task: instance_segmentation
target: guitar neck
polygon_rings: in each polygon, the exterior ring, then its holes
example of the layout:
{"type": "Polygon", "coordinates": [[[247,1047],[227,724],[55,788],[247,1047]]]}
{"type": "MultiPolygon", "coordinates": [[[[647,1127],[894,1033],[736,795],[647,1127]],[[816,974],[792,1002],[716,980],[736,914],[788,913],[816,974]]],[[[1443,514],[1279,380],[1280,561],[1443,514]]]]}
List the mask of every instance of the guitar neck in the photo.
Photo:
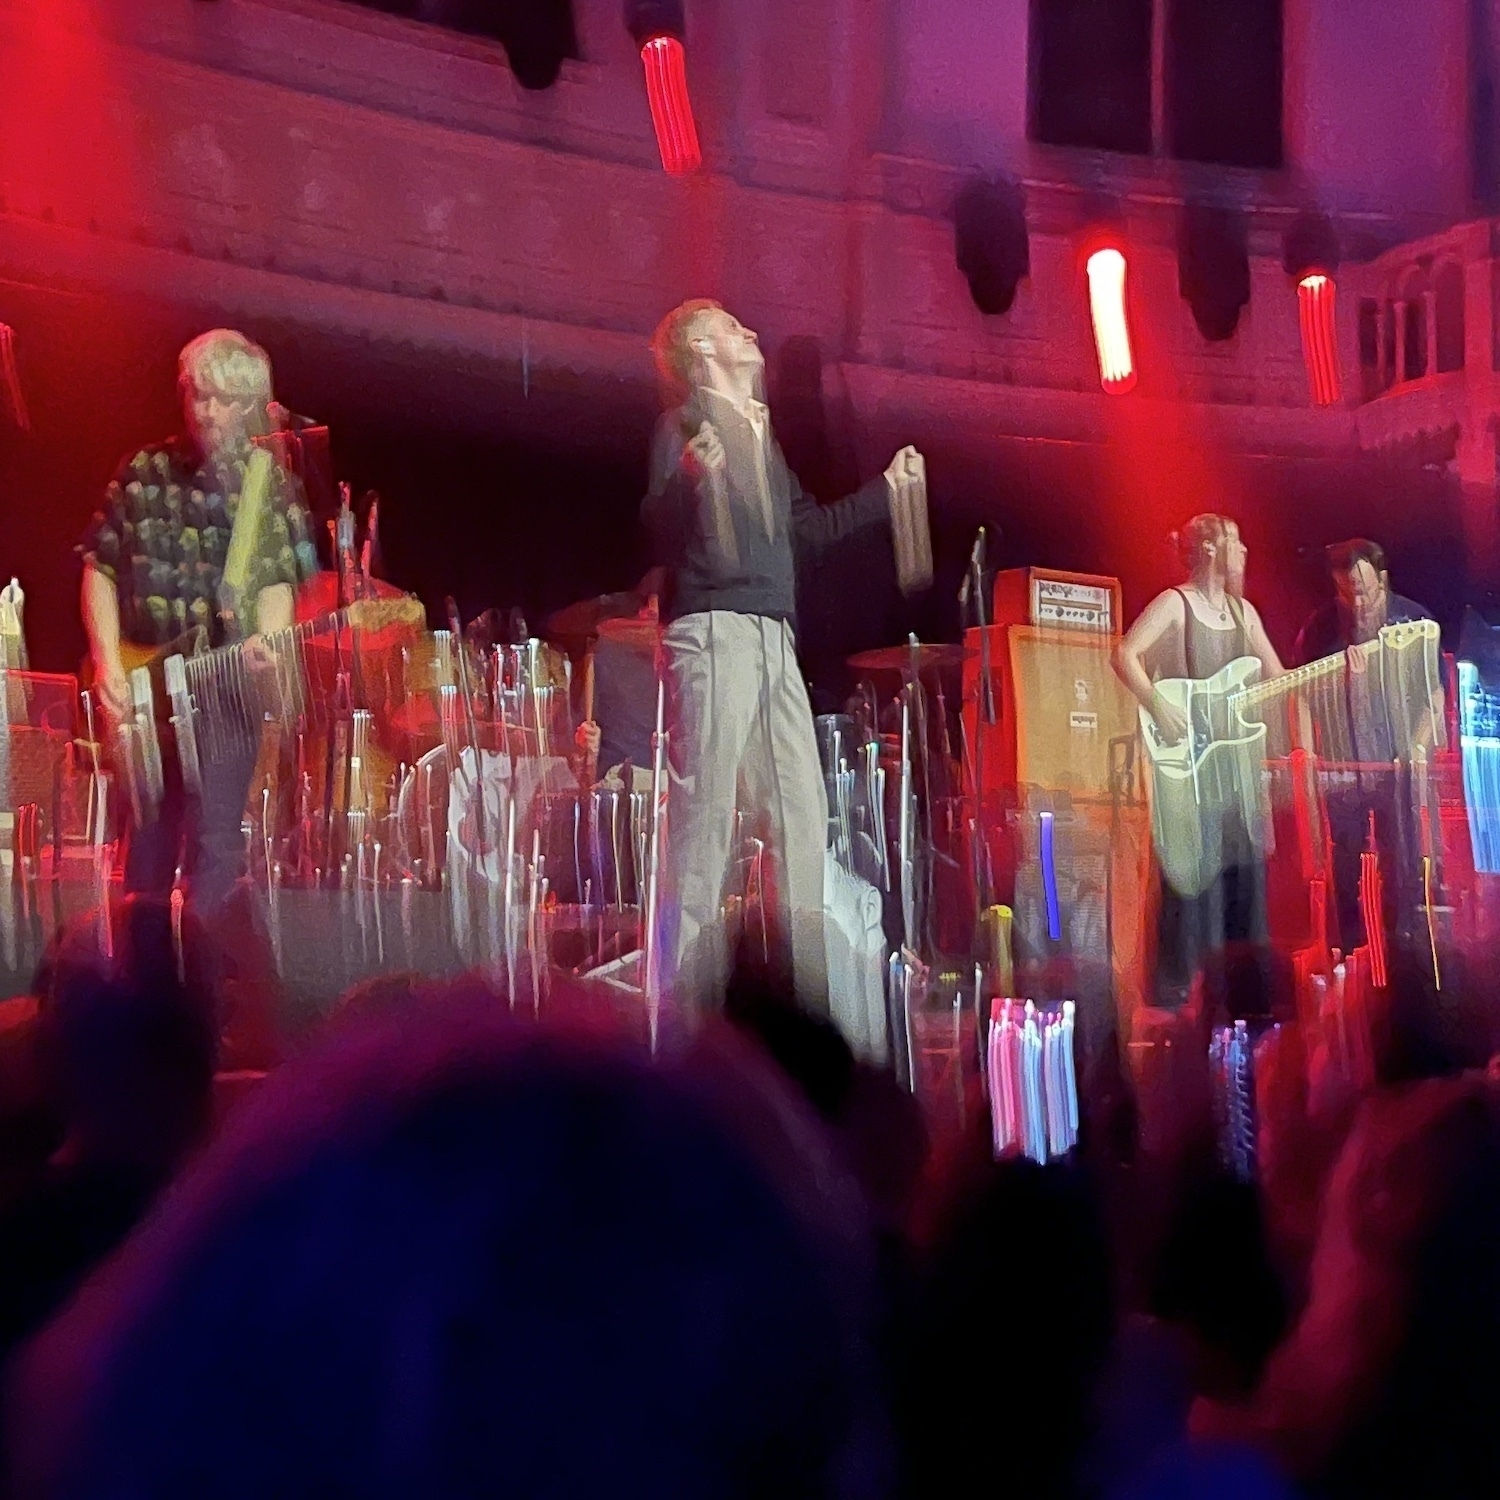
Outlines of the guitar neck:
{"type": "Polygon", "coordinates": [[[1281,676],[1264,683],[1253,684],[1234,695],[1233,701],[1237,707],[1249,706],[1271,700],[1298,689],[1333,673],[1345,666],[1345,656],[1340,653],[1283,673],[1281,676]]]}

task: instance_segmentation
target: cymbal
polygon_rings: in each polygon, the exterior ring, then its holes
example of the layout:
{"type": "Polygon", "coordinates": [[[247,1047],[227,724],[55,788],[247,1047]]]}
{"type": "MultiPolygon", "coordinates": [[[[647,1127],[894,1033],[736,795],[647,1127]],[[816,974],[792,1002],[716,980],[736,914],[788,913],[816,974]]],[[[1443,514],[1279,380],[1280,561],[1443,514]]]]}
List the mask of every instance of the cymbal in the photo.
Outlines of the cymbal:
{"type": "Polygon", "coordinates": [[[654,651],[659,643],[664,630],[657,619],[632,616],[602,620],[597,630],[598,638],[640,651],[654,651]]]}
{"type": "Polygon", "coordinates": [[[972,650],[956,644],[938,643],[921,643],[914,648],[910,645],[895,646],[864,651],[848,658],[848,665],[859,671],[880,672],[905,672],[912,667],[914,656],[918,671],[959,666],[964,660],[977,654],[972,650]]]}
{"type": "Polygon", "coordinates": [[[544,626],[544,636],[553,640],[585,642],[597,634],[603,621],[635,615],[642,603],[637,595],[627,591],[580,601],[558,610],[548,617],[544,626]]]}

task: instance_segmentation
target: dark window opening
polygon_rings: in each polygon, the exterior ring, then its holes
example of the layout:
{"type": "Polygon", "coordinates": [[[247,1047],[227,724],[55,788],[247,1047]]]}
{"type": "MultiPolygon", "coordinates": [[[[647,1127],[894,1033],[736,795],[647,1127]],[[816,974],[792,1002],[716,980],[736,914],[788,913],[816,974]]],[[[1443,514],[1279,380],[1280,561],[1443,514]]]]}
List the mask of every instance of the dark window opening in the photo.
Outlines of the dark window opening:
{"type": "Polygon", "coordinates": [[[449,30],[499,41],[505,48],[512,71],[523,87],[536,90],[548,88],[558,79],[563,61],[580,57],[571,0],[351,0],[366,8],[438,26],[449,30]]]}
{"type": "Polygon", "coordinates": [[[1465,364],[1465,292],[1463,267],[1450,262],[1441,267],[1435,279],[1434,300],[1436,355],[1436,368],[1439,373],[1462,370],[1465,364]]]}
{"type": "Polygon", "coordinates": [[[1358,337],[1363,399],[1368,400],[1378,394],[1380,387],[1380,310],[1378,302],[1373,299],[1361,299],[1358,312],[1358,337]]]}
{"type": "Polygon", "coordinates": [[[1273,169],[1282,166],[1282,0],[1172,0],[1167,15],[1165,70],[1167,147],[1175,158],[1246,168],[1273,169]]]}
{"type": "Polygon", "coordinates": [[[1379,307],[1375,299],[1361,299],[1359,307],[1358,328],[1360,361],[1363,368],[1377,368],[1379,363],[1379,307]]]}
{"type": "Polygon", "coordinates": [[[1032,139],[1048,144],[1149,155],[1152,148],[1152,0],[1031,0],[1029,46],[1029,114],[1032,139]]]}
{"type": "Polygon", "coordinates": [[[1427,347],[1425,305],[1420,297],[1414,297],[1406,303],[1404,335],[1404,379],[1409,380],[1421,379],[1427,372],[1427,347]]]}

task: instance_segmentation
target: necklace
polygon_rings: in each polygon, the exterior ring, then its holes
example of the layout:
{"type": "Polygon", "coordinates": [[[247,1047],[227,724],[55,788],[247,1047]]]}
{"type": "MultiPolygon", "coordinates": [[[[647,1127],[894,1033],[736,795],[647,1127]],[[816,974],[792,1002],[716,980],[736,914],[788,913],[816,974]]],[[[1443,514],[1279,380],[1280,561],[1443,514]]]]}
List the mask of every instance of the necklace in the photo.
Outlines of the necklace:
{"type": "MultiPolygon", "coordinates": [[[[1194,591],[1211,612],[1216,608],[1201,588],[1194,586],[1194,591]]],[[[1217,612],[1220,623],[1228,623],[1227,601],[1226,604],[1217,607],[1217,612]]]]}

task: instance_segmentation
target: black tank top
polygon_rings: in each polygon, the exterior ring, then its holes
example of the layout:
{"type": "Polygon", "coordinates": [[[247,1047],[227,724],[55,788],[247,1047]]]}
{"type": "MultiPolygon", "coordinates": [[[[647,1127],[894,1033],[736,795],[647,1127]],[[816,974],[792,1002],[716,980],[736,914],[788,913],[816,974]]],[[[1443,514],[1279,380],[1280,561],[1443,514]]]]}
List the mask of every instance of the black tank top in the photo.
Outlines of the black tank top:
{"type": "Polygon", "coordinates": [[[1232,661],[1253,654],[1249,648],[1242,605],[1226,594],[1226,603],[1234,623],[1229,630],[1214,630],[1202,623],[1196,615],[1186,592],[1179,587],[1176,591],[1182,599],[1185,614],[1182,638],[1185,674],[1189,679],[1202,680],[1211,677],[1232,661]]]}

